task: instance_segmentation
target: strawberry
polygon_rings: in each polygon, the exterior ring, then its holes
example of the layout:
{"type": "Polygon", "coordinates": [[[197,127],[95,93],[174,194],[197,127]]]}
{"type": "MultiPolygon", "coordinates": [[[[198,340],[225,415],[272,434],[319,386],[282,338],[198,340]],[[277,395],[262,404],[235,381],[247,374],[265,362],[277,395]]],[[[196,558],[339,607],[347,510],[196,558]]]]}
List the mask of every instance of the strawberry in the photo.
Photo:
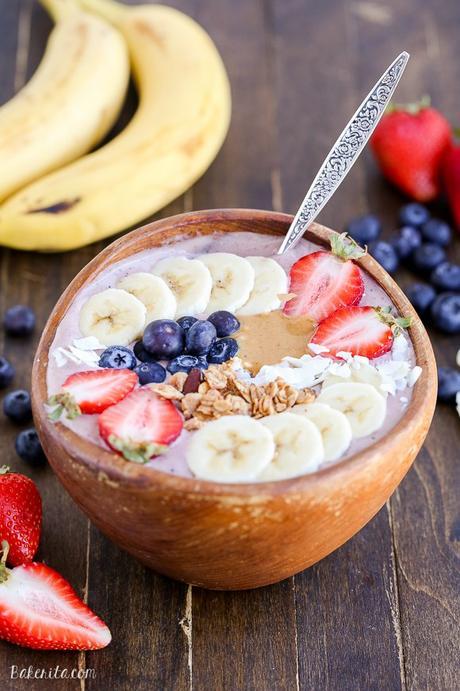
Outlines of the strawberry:
{"type": "Polygon", "coordinates": [[[99,434],[112,449],[119,452],[128,460],[144,463],[154,456],[165,452],[167,446],[179,436],[183,426],[182,416],[171,401],[160,397],[147,386],[138,389],[130,394],[119,403],[106,409],[99,418],[99,434]]]}
{"type": "Polygon", "coordinates": [[[341,352],[345,352],[366,357],[372,359],[382,355],[391,349],[395,334],[401,329],[410,326],[410,319],[397,318],[392,315],[389,308],[365,306],[350,306],[336,311],[320,323],[311,342],[328,348],[327,356],[337,356],[341,352]]]}
{"type": "Polygon", "coordinates": [[[0,638],[28,648],[53,650],[95,650],[107,646],[111,640],[111,634],[105,623],[90,610],[79,598],[68,582],[54,570],[44,564],[32,562],[12,569],[5,568],[9,544],[4,540],[2,560],[0,564],[0,638]]]}
{"type": "Polygon", "coordinates": [[[460,231],[460,145],[449,147],[444,157],[442,167],[442,175],[444,187],[453,217],[458,230],[460,231]]]}
{"type": "Polygon", "coordinates": [[[390,181],[410,197],[420,202],[426,202],[435,199],[440,194],[440,172],[442,159],[452,139],[451,128],[445,117],[437,109],[429,107],[429,99],[422,99],[421,103],[408,106],[390,106],[378,125],[371,139],[371,147],[383,173],[390,181]]]}
{"type": "Polygon", "coordinates": [[[38,548],[41,530],[42,512],[41,497],[34,482],[22,474],[10,473],[7,468],[3,466],[0,470],[0,541],[5,540],[10,544],[9,555],[9,563],[14,567],[32,560],[38,548]]]}
{"type": "Polygon", "coordinates": [[[51,420],[57,420],[65,410],[68,419],[73,419],[81,414],[96,414],[119,402],[131,392],[139,381],[136,373],[128,369],[100,369],[80,372],[70,375],[65,381],[61,388],[61,392],[51,397],[48,401],[48,405],[55,407],[49,416],[51,420]]]}
{"type": "Polygon", "coordinates": [[[291,316],[306,315],[316,322],[320,322],[337,309],[344,306],[358,304],[364,292],[364,285],[360,269],[352,260],[357,259],[365,254],[365,250],[361,249],[353,240],[344,233],[333,236],[331,243],[332,253],[327,251],[319,251],[306,255],[293,264],[290,273],[290,280],[289,293],[296,295],[286,303],[283,310],[286,315],[291,316]]]}

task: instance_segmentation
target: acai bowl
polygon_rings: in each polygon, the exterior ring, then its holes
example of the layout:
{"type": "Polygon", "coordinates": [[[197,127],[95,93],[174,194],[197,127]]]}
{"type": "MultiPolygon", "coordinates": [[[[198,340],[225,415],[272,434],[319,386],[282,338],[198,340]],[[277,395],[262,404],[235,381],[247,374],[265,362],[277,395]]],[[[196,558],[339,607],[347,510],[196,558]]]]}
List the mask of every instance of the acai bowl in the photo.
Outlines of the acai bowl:
{"type": "Polygon", "coordinates": [[[315,223],[290,255],[276,256],[277,245],[293,219],[287,215],[258,211],[223,210],[186,214],[156,222],[129,234],[108,247],[80,272],[60,299],[47,324],[37,352],[33,376],[34,414],[41,439],[51,464],[67,490],[95,524],[115,542],[158,572],[204,587],[223,589],[250,588],[276,582],[309,566],[345,542],[378,511],[404,476],[425,438],[434,411],[436,388],[434,359],[427,334],[402,292],[376,262],[332,231],[315,223]],[[146,273],[165,283],[155,307],[145,297],[146,273]],[[166,320],[182,328],[178,344],[176,331],[158,332],[158,323],[166,320]],[[118,345],[141,357],[125,361],[118,345]],[[92,381],[103,376],[109,385],[105,391],[92,381]]]}

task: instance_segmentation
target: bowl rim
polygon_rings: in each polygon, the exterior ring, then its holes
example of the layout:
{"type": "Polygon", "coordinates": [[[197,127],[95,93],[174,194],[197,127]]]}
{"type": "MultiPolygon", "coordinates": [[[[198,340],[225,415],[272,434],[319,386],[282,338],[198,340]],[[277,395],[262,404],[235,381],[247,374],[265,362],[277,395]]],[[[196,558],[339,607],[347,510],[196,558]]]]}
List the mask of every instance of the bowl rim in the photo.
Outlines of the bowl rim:
{"type": "MultiPolygon", "coordinates": [[[[39,435],[50,436],[55,445],[62,447],[69,457],[85,466],[99,478],[141,489],[170,491],[185,494],[198,494],[216,497],[270,497],[288,494],[302,494],[307,491],[313,491],[325,482],[340,482],[349,475],[363,470],[379,457],[384,456],[396,460],[398,452],[417,429],[424,426],[428,429],[436,405],[437,378],[435,358],[429,337],[420,319],[401,289],[374,259],[367,254],[357,262],[386,292],[399,312],[413,317],[409,333],[416,355],[416,361],[424,370],[416,383],[408,406],[398,423],[381,439],[346,459],[320,469],[316,472],[280,481],[249,483],[220,483],[175,475],[134,463],[81,437],[62,424],[49,422],[44,404],[47,397],[46,375],[49,349],[54,339],[56,329],[78,291],[108,266],[100,266],[122,247],[135,248],[138,239],[146,234],[153,237],[163,231],[185,232],[195,225],[230,221],[250,227],[251,222],[265,223],[268,233],[283,236],[269,225],[288,228],[294,216],[278,212],[249,209],[212,209],[195,212],[189,212],[161,219],[137,228],[111,243],[82,268],[59,298],[44,328],[35,356],[32,375],[32,394],[34,417],[39,435]]],[[[337,232],[314,222],[305,233],[305,238],[319,245],[328,246],[331,235],[337,232]]]]}

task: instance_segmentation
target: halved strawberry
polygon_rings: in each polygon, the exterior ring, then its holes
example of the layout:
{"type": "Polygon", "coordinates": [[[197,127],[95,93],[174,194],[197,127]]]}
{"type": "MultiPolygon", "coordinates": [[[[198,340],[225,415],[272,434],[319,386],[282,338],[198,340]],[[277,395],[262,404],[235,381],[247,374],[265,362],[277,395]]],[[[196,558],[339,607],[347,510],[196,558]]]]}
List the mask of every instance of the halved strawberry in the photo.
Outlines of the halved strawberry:
{"type": "Polygon", "coordinates": [[[119,403],[105,410],[99,418],[99,432],[101,436],[111,448],[120,453],[128,460],[144,463],[153,457],[165,452],[167,445],[173,442],[179,435],[183,427],[183,418],[172,402],[159,396],[147,386],[138,389],[130,394],[119,403]]]}
{"type": "Polygon", "coordinates": [[[70,375],[61,387],[62,391],[48,399],[48,405],[55,407],[48,417],[53,420],[58,420],[64,410],[70,420],[81,414],[96,414],[117,403],[127,396],[138,383],[138,377],[136,373],[128,369],[101,369],[80,372],[70,375]]]}
{"type": "Polygon", "coordinates": [[[286,315],[293,316],[306,315],[316,322],[320,322],[337,309],[345,306],[358,304],[364,292],[364,285],[360,269],[353,261],[364,255],[365,251],[343,233],[332,238],[331,242],[332,252],[320,251],[307,255],[295,262],[290,271],[289,293],[294,293],[295,297],[286,303],[283,310],[286,315]]]}
{"type": "Polygon", "coordinates": [[[360,355],[372,359],[382,355],[391,349],[395,335],[398,330],[410,326],[411,319],[394,317],[388,308],[365,306],[351,306],[337,310],[327,318],[320,323],[310,343],[321,345],[328,349],[324,356],[336,356],[341,352],[347,352],[353,355],[360,355]]]}
{"type": "Polygon", "coordinates": [[[8,552],[8,543],[3,541],[3,556],[0,565],[0,637],[12,643],[34,649],[63,650],[95,650],[107,646],[111,640],[111,633],[103,621],[98,617],[82,602],[68,582],[54,570],[44,564],[32,562],[9,570],[5,565],[8,552]]]}

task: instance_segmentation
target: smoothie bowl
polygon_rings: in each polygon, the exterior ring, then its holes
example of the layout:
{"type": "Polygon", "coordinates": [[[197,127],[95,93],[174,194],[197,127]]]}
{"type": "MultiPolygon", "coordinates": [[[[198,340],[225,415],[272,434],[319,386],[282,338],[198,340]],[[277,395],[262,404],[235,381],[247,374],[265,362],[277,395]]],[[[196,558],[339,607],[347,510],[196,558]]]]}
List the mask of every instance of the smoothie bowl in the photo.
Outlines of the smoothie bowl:
{"type": "Polygon", "coordinates": [[[279,257],[276,250],[292,219],[285,214],[246,210],[219,210],[186,214],[153,223],[128,234],[108,247],[80,272],[57,303],[39,344],[33,371],[34,417],[45,452],[65,488],[98,528],[117,544],[156,571],[193,584],[214,589],[244,589],[274,583],[308,567],[344,543],[375,515],[407,472],[426,436],[434,410],[436,395],[436,368],[428,336],[405,296],[376,262],[345,237],[315,223],[294,249],[279,257]]]}

